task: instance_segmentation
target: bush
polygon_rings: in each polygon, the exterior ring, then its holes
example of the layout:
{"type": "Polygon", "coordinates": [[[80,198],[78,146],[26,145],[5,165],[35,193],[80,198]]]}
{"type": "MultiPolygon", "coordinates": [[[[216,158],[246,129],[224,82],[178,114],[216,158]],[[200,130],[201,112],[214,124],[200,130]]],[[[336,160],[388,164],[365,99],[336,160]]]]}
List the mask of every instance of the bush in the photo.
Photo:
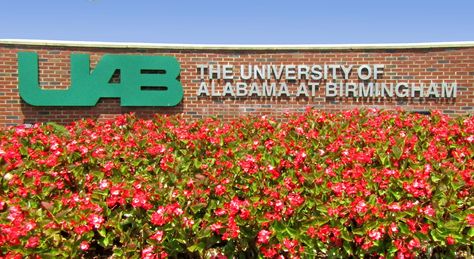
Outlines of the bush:
{"type": "Polygon", "coordinates": [[[216,118],[190,122],[179,117],[156,116],[153,120],[137,119],[133,114],[121,116],[112,121],[82,120],[65,127],[53,124],[11,128],[0,133],[0,255],[7,258],[67,256],[74,257],[124,257],[161,258],[165,257],[188,258],[232,256],[249,258],[282,256],[287,257],[412,257],[419,256],[452,257],[470,256],[473,247],[474,227],[473,187],[474,117],[452,119],[435,112],[431,116],[385,111],[350,111],[334,114],[309,110],[303,114],[289,115],[282,123],[263,117],[245,117],[225,124],[216,118]]]}

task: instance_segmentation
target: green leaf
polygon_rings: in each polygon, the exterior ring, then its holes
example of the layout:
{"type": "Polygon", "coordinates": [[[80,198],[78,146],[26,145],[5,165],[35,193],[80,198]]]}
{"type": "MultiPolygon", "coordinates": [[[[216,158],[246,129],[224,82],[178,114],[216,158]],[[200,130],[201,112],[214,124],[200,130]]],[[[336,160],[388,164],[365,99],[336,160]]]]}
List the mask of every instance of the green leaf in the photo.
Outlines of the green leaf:
{"type": "Polygon", "coordinates": [[[388,250],[389,255],[391,255],[395,254],[398,250],[396,246],[392,245],[391,245],[388,250]]]}
{"type": "Polygon", "coordinates": [[[188,247],[187,249],[191,252],[196,252],[196,251],[201,254],[202,254],[204,250],[206,247],[206,242],[200,241],[202,242],[200,242],[188,247]]]}
{"type": "Polygon", "coordinates": [[[118,257],[122,257],[124,254],[122,249],[118,248],[117,248],[113,250],[113,255],[118,257]]]}
{"type": "Polygon", "coordinates": [[[402,223],[400,224],[398,224],[398,225],[400,229],[400,233],[405,234],[410,234],[411,232],[410,230],[409,232],[408,226],[406,224],[402,223]]]}
{"type": "Polygon", "coordinates": [[[191,206],[191,209],[193,213],[197,213],[207,205],[201,203],[191,206]]]}
{"type": "Polygon", "coordinates": [[[432,173],[430,177],[432,182],[436,183],[440,181],[442,178],[439,177],[436,173],[432,173]]]}
{"type": "Polygon", "coordinates": [[[430,234],[434,241],[439,242],[443,240],[444,240],[444,238],[442,234],[440,233],[439,229],[435,229],[431,231],[430,234]]]}
{"type": "Polygon", "coordinates": [[[346,228],[343,228],[341,231],[341,235],[342,239],[347,240],[345,241],[351,242],[353,241],[349,233],[346,228]]]}
{"type": "Polygon", "coordinates": [[[63,126],[54,122],[49,122],[45,125],[51,126],[56,134],[60,135],[69,136],[70,136],[69,131],[63,126]]]}
{"type": "Polygon", "coordinates": [[[472,228],[469,228],[469,230],[467,234],[469,237],[474,237],[474,228],[470,227],[472,228]]]}
{"type": "Polygon", "coordinates": [[[102,237],[106,237],[106,233],[107,235],[106,230],[106,229],[102,227],[102,228],[99,229],[98,232],[102,237]]]}
{"type": "Polygon", "coordinates": [[[272,225],[273,230],[276,232],[281,232],[285,230],[286,230],[285,226],[283,226],[283,224],[281,222],[277,221],[272,225]]]}
{"type": "Polygon", "coordinates": [[[200,169],[202,164],[200,160],[198,159],[194,159],[194,167],[198,169],[200,169]]]}
{"type": "Polygon", "coordinates": [[[351,255],[353,254],[352,251],[351,243],[349,242],[343,242],[343,248],[347,255],[351,255]]]}
{"type": "Polygon", "coordinates": [[[105,237],[107,238],[104,238],[104,242],[103,242],[105,247],[108,247],[110,243],[110,241],[109,237],[105,237]]]}
{"type": "Polygon", "coordinates": [[[394,156],[396,159],[400,159],[401,155],[402,155],[402,151],[401,148],[396,145],[395,145],[393,146],[392,147],[392,152],[394,156]]]}
{"type": "Polygon", "coordinates": [[[298,239],[299,237],[299,232],[296,230],[292,228],[288,227],[286,227],[286,231],[289,235],[290,237],[294,239],[298,239]]]}
{"type": "Polygon", "coordinates": [[[20,149],[20,154],[24,156],[27,156],[28,154],[28,150],[25,146],[21,145],[19,151],[20,149]]]}
{"type": "Polygon", "coordinates": [[[394,191],[390,191],[390,192],[394,197],[396,200],[397,201],[399,201],[402,197],[402,193],[400,191],[396,191],[396,190],[394,191]]]}
{"type": "Polygon", "coordinates": [[[450,183],[452,188],[453,188],[454,191],[456,191],[460,189],[460,188],[464,186],[464,183],[460,182],[452,181],[450,183]]]}

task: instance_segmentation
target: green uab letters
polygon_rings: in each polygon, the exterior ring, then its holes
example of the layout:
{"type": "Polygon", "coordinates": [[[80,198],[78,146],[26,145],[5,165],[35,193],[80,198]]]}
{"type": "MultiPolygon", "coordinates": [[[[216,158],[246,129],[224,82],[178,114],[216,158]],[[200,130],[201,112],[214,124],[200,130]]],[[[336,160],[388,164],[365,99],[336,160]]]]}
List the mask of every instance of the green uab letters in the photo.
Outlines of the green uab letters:
{"type": "Polygon", "coordinates": [[[100,98],[120,98],[122,106],[175,106],[183,99],[183,88],[178,78],[180,71],[180,66],[175,57],[166,56],[113,55],[109,54],[104,55],[92,72],[90,66],[89,54],[71,54],[71,86],[67,89],[44,90],[39,86],[38,65],[38,57],[36,53],[26,52],[18,52],[19,88],[20,95],[26,103],[36,106],[95,106],[100,98]],[[119,71],[118,82],[112,84],[111,79],[119,71]]]}

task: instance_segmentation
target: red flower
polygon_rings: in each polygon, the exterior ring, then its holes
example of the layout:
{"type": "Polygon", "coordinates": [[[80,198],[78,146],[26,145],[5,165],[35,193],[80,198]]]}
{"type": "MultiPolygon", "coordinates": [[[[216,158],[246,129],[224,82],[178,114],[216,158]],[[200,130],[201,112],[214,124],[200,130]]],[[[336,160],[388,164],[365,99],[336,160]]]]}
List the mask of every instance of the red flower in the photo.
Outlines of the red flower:
{"type": "Polygon", "coordinates": [[[365,201],[361,200],[356,204],[355,209],[355,211],[360,214],[362,214],[366,212],[367,212],[368,208],[367,203],[366,205],[365,201]]]}
{"type": "Polygon", "coordinates": [[[413,238],[412,241],[411,239],[407,245],[408,249],[413,250],[411,249],[418,248],[419,248],[421,244],[420,245],[420,241],[416,238],[413,238]]]}
{"type": "Polygon", "coordinates": [[[368,236],[373,240],[379,240],[383,237],[383,233],[379,230],[372,230],[368,232],[368,236]]]}
{"type": "Polygon", "coordinates": [[[469,214],[466,216],[466,220],[470,226],[474,226],[474,214],[469,214]]]}
{"type": "Polygon", "coordinates": [[[257,243],[263,244],[267,244],[270,238],[270,236],[272,233],[273,232],[263,229],[258,232],[257,239],[257,243]]]}
{"type": "Polygon", "coordinates": [[[389,234],[394,235],[392,234],[398,233],[398,228],[396,223],[392,222],[389,227],[389,231],[388,229],[389,234]]]}
{"type": "Polygon", "coordinates": [[[153,213],[151,217],[151,221],[154,225],[161,226],[167,223],[167,218],[165,218],[165,209],[163,206],[159,206],[159,207],[156,212],[153,213]]]}
{"type": "Polygon", "coordinates": [[[30,231],[36,228],[37,224],[33,221],[31,220],[27,222],[26,222],[24,226],[25,231],[29,232],[30,231]]]}
{"type": "Polygon", "coordinates": [[[428,216],[433,217],[435,216],[435,210],[430,206],[432,205],[429,205],[424,208],[420,208],[420,213],[422,213],[428,216]]]}
{"type": "Polygon", "coordinates": [[[289,199],[290,203],[293,207],[297,207],[303,204],[304,202],[304,198],[300,195],[296,193],[297,194],[290,193],[288,196],[288,201],[289,199]]]}
{"type": "Polygon", "coordinates": [[[39,237],[37,236],[33,236],[29,238],[25,246],[25,248],[36,248],[39,244],[39,237]]]}
{"type": "Polygon", "coordinates": [[[84,251],[88,250],[90,248],[90,244],[86,241],[82,241],[80,244],[80,249],[84,251]]]}
{"type": "Polygon", "coordinates": [[[448,236],[447,238],[446,236],[446,241],[447,245],[453,245],[457,242],[456,241],[452,236],[448,236]]]}
{"type": "Polygon", "coordinates": [[[401,211],[401,208],[399,204],[398,203],[394,203],[390,205],[389,204],[388,209],[393,212],[397,212],[401,211]]]}
{"type": "Polygon", "coordinates": [[[97,229],[101,227],[102,223],[104,222],[104,218],[102,216],[95,214],[90,214],[88,218],[88,224],[92,226],[97,229]]]}
{"type": "Polygon", "coordinates": [[[223,228],[222,223],[218,222],[219,223],[215,223],[210,226],[211,230],[216,233],[219,234],[220,230],[221,229],[223,228]]]}
{"type": "Polygon", "coordinates": [[[244,220],[248,220],[250,218],[250,214],[251,215],[249,210],[244,208],[243,207],[240,211],[240,218],[242,218],[244,220]]]}
{"type": "Polygon", "coordinates": [[[179,204],[178,203],[175,203],[168,205],[166,208],[167,213],[175,216],[179,216],[183,214],[184,213],[179,204]]]}
{"type": "Polygon", "coordinates": [[[284,238],[283,243],[283,245],[287,248],[290,253],[294,254],[295,252],[295,248],[298,244],[298,241],[297,240],[287,239],[289,238],[284,238]]]}
{"type": "Polygon", "coordinates": [[[260,250],[264,257],[269,258],[276,258],[274,257],[278,254],[276,250],[277,249],[271,248],[261,247],[260,250]]]}
{"type": "Polygon", "coordinates": [[[191,228],[194,224],[194,220],[186,217],[183,217],[183,223],[186,228],[191,228]]]}
{"type": "Polygon", "coordinates": [[[141,258],[144,259],[155,259],[157,258],[155,254],[152,252],[156,249],[155,248],[154,246],[151,246],[144,248],[141,253],[141,258]]]}
{"type": "Polygon", "coordinates": [[[317,233],[316,234],[316,230],[315,228],[311,226],[311,228],[310,226],[306,232],[309,237],[313,238],[315,237],[317,233]]]}
{"type": "Polygon", "coordinates": [[[224,194],[226,191],[226,190],[225,186],[223,186],[219,184],[219,186],[218,184],[215,188],[215,191],[216,195],[220,196],[224,194]]]}
{"type": "Polygon", "coordinates": [[[268,165],[267,169],[270,174],[271,174],[273,179],[278,179],[278,178],[280,175],[279,171],[277,170],[278,169],[270,165],[268,165]]]}
{"type": "Polygon", "coordinates": [[[276,202],[275,200],[274,206],[274,210],[277,212],[281,212],[284,208],[285,207],[283,201],[279,200],[277,200],[276,202]]]}
{"type": "Polygon", "coordinates": [[[102,179],[104,180],[101,180],[99,184],[99,188],[102,190],[104,190],[108,188],[109,188],[110,184],[108,180],[106,179],[102,179]]]}
{"type": "Polygon", "coordinates": [[[132,206],[135,207],[139,207],[143,208],[147,210],[152,208],[152,205],[148,203],[148,197],[146,193],[142,191],[136,191],[133,198],[132,199],[132,206]]]}
{"type": "Polygon", "coordinates": [[[227,213],[225,209],[221,208],[219,208],[214,211],[214,212],[216,216],[222,216],[226,214],[227,213]]]}
{"type": "Polygon", "coordinates": [[[156,233],[149,237],[154,240],[155,240],[159,243],[161,242],[163,238],[164,232],[160,230],[159,229],[156,233]]]}
{"type": "Polygon", "coordinates": [[[74,232],[79,235],[81,235],[91,230],[92,230],[93,227],[88,225],[84,225],[80,226],[76,226],[74,229],[74,232]]]}

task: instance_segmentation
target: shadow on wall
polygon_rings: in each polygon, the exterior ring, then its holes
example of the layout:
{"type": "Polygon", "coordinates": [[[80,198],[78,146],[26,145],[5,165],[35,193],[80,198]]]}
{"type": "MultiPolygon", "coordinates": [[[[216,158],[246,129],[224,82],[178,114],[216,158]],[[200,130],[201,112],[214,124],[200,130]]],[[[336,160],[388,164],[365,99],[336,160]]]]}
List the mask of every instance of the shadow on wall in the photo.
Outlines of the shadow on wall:
{"type": "Polygon", "coordinates": [[[135,113],[138,118],[151,119],[156,114],[162,114],[175,115],[183,112],[183,103],[173,107],[122,107],[118,98],[103,98],[93,107],[76,107],[60,106],[56,107],[48,106],[32,106],[21,100],[21,111],[24,117],[23,123],[30,124],[52,122],[65,125],[84,118],[88,118],[96,120],[101,120],[112,119],[121,114],[131,113],[135,113]]]}

